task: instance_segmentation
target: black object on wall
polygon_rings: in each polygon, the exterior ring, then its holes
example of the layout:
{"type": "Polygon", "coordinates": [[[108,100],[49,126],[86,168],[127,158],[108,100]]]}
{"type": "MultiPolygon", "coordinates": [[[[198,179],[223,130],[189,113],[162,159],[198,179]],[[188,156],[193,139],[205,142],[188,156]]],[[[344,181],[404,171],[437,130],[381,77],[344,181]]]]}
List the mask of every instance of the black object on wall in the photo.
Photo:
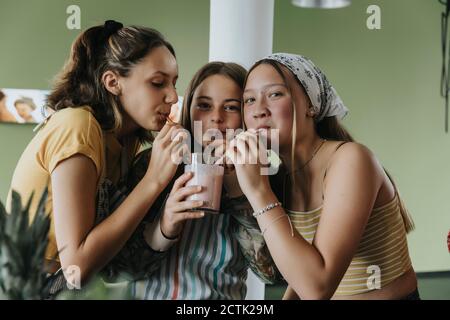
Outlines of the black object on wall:
{"type": "Polygon", "coordinates": [[[441,4],[445,6],[445,10],[441,15],[442,51],[442,62],[441,85],[441,95],[445,100],[445,132],[448,133],[449,111],[449,90],[450,92],[449,83],[450,57],[450,53],[448,49],[448,44],[447,40],[448,36],[448,22],[450,11],[450,0],[438,0],[441,4]]]}

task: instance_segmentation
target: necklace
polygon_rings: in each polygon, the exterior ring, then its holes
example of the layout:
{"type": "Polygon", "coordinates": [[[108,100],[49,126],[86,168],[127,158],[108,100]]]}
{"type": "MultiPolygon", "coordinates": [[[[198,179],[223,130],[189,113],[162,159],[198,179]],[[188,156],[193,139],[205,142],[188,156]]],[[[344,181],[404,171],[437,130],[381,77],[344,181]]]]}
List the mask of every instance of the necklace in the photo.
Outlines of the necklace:
{"type": "MultiPolygon", "coordinates": [[[[314,158],[323,145],[327,140],[325,139],[321,139],[322,141],[319,145],[314,151],[312,155],[309,160],[304,163],[301,167],[291,172],[290,174],[292,174],[299,171],[303,170],[314,158]]],[[[289,175],[289,172],[288,173],[289,175]]]]}
{"type": "Polygon", "coordinates": [[[283,201],[287,206],[286,201],[286,178],[290,175],[294,174],[294,173],[304,169],[314,158],[323,145],[327,140],[325,139],[321,139],[322,141],[319,145],[314,151],[312,155],[309,160],[304,163],[301,167],[291,172],[287,171],[283,178],[283,183],[282,187],[283,193],[282,195],[283,201]]]}

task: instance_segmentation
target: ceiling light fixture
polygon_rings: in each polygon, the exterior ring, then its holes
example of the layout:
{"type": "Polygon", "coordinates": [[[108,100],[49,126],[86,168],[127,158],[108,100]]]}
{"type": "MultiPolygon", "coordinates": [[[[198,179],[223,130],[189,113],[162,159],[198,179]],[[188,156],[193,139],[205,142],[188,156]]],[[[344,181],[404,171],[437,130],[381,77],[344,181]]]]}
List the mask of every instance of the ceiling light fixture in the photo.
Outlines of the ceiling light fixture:
{"type": "Polygon", "coordinates": [[[299,7],[308,8],[314,8],[333,9],[342,8],[347,6],[351,4],[351,0],[292,0],[292,4],[299,7]]]}

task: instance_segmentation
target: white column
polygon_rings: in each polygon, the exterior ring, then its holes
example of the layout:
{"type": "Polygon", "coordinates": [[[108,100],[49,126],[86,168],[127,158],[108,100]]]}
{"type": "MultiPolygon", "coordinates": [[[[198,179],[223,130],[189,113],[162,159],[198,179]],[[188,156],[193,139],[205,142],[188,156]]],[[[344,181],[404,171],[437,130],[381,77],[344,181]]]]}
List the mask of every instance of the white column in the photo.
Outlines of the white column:
{"type": "MultiPolygon", "coordinates": [[[[238,63],[248,69],[258,60],[272,53],[273,33],[274,0],[210,0],[210,34],[209,61],[216,61],[233,62],[238,63]]],[[[264,300],[264,284],[249,270],[247,282],[247,294],[246,299],[260,300],[264,300]]]]}
{"type": "Polygon", "coordinates": [[[257,60],[272,53],[273,33],[274,0],[210,0],[210,34],[209,61],[215,61],[236,62],[248,68],[257,60]]]}

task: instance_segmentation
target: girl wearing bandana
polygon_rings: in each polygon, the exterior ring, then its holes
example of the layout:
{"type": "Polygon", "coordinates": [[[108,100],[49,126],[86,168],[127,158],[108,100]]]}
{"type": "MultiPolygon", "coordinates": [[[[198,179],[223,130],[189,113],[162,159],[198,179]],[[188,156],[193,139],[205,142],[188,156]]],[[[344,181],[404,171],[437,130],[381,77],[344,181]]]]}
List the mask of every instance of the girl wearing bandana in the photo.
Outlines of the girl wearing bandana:
{"type": "Polygon", "coordinates": [[[288,285],[284,299],[419,299],[416,276],[410,260],[406,238],[407,233],[413,229],[413,223],[394,183],[373,154],[367,147],[355,142],[339,122],[348,112],[339,96],[324,74],[309,59],[298,55],[280,53],[269,56],[255,64],[250,70],[247,76],[243,100],[244,120],[248,131],[238,136],[227,149],[228,158],[234,162],[240,186],[249,201],[273,259],[288,285]],[[281,165],[277,174],[271,177],[261,174],[265,145],[258,142],[261,136],[267,136],[269,149],[273,129],[279,133],[279,153],[281,165]]]}

